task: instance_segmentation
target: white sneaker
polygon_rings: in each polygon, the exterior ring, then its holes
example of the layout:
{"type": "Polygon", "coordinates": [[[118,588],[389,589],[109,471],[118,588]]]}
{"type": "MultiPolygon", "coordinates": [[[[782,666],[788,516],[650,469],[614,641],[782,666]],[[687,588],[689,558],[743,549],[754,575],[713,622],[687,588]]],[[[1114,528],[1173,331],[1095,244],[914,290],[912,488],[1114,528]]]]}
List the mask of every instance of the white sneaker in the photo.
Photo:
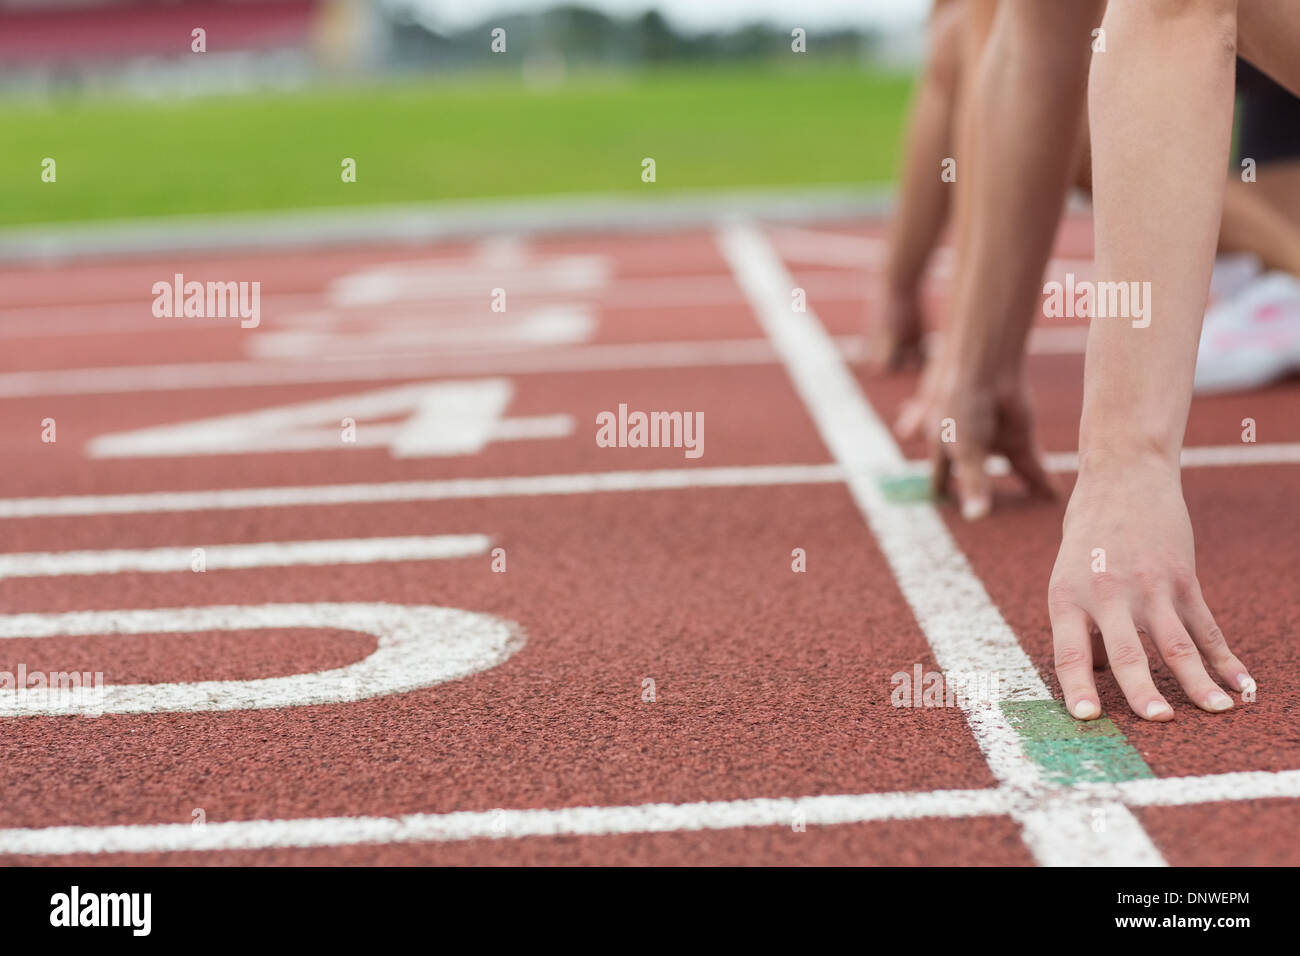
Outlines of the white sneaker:
{"type": "Polygon", "coordinates": [[[1217,303],[1234,295],[1263,273],[1263,263],[1256,254],[1249,252],[1222,253],[1216,257],[1211,277],[1210,300],[1217,303]]]}
{"type": "Polygon", "coordinates": [[[1266,385],[1294,370],[1300,370],[1300,279],[1286,273],[1270,272],[1252,281],[1207,311],[1202,331],[1195,374],[1195,391],[1200,392],[1243,390],[1266,385]]]}

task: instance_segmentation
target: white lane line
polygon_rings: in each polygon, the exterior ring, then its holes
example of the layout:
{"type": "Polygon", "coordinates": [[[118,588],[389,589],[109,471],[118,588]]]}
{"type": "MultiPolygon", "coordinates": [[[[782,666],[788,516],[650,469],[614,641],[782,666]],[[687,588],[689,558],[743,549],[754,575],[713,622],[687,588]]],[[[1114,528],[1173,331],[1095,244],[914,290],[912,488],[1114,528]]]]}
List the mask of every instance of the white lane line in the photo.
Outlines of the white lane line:
{"type": "MultiPolygon", "coordinates": [[[[119,290],[64,288],[70,296],[86,293],[76,300],[49,302],[48,286],[36,303],[0,304],[0,338],[39,338],[78,335],[109,335],[144,332],[179,332],[211,330],[214,325],[204,320],[159,319],[150,312],[150,298],[140,296],[127,280],[119,290]]],[[[482,291],[496,283],[474,283],[460,291],[441,289],[433,296],[412,301],[369,305],[361,315],[346,311],[328,297],[327,291],[275,293],[263,289],[260,300],[263,329],[349,327],[360,331],[397,322],[430,324],[430,308],[437,307],[438,324],[447,319],[458,323],[476,317],[483,320],[482,291]]],[[[518,290],[512,277],[510,288],[511,307],[564,306],[613,312],[654,308],[698,308],[708,305],[745,305],[728,271],[713,274],[647,276],[615,280],[598,290],[577,295],[567,288],[518,290]]],[[[865,283],[859,271],[811,272],[804,286],[811,297],[839,300],[862,299],[865,283]]],[[[671,268],[671,263],[658,258],[659,267],[671,268]]],[[[684,258],[679,265],[696,264],[684,258]]]]}
{"type": "MultiPolygon", "coordinates": [[[[997,675],[1002,700],[1051,700],[1046,685],[948,532],[938,512],[928,504],[897,505],[886,499],[878,479],[897,472],[906,464],[897,445],[868,402],[814,311],[794,312],[790,307],[793,280],[763,235],[752,224],[728,225],[719,235],[720,247],[753,307],[757,319],[784,362],[791,380],[835,460],[844,467],[849,490],[871,529],[943,671],[997,675]]],[[[1159,865],[1165,862],[1129,810],[1119,803],[1102,803],[1111,826],[1103,833],[1093,833],[1087,808],[1079,804],[1016,814],[1028,846],[1040,863],[1051,865],[1159,865]]],[[[1001,783],[1030,795],[1051,793],[1052,788],[1022,750],[1018,735],[998,706],[966,701],[966,717],[991,769],[1001,783]]]]}
{"type": "MultiPolygon", "coordinates": [[[[864,236],[843,232],[833,232],[797,226],[781,226],[770,229],[770,240],[786,262],[858,270],[883,268],[888,252],[889,244],[886,236],[864,236]]],[[[947,247],[936,251],[936,256],[949,257],[947,247]]]]}
{"type": "MultiPolygon", "coordinates": [[[[769,342],[761,339],[658,342],[475,350],[452,354],[406,349],[399,354],[329,356],[308,362],[283,359],[57,369],[0,373],[0,399],[56,395],[106,394],[402,379],[460,375],[512,375],[614,371],[666,368],[724,367],[775,364],[776,358],[769,342]]],[[[1031,334],[1029,351],[1033,353],[1082,353],[1087,328],[1035,329],[1031,334]]],[[[865,339],[848,334],[833,340],[848,360],[856,362],[866,356],[865,339]]]]}
{"type": "Polygon", "coordinates": [[[568,835],[605,836],[623,834],[688,831],[783,825],[790,828],[801,817],[808,826],[985,815],[1005,812],[1006,797],[997,790],[957,790],[914,793],[903,792],[768,799],[764,798],[676,804],[548,809],[469,811],[389,817],[341,817],[310,819],[215,822],[197,828],[185,823],[172,824],[0,829],[0,854],[50,854],[219,850],[430,842],[568,835]]]}
{"type": "Polygon", "coordinates": [[[467,499],[527,496],[578,495],[607,492],[833,483],[842,481],[842,470],[835,464],[664,469],[573,474],[389,482],[101,495],[59,496],[0,499],[0,519],[197,511],[467,499]]]}
{"type": "Polygon", "coordinates": [[[197,551],[201,549],[204,571],[248,568],[371,563],[458,558],[486,554],[491,538],[478,534],[390,537],[259,543],[234,545],[206,545],[199,548],[173,547],[0,554],[0,578],[110,574],[126,572],[191,572],[197,551]]]}
{"type": "MultiPolygon", "coordinates": [[[[1300,442],[1294,443],[1242,443],[1227,445],[1186,447],[1181,451],[1181,466],[1186,468],[1231,467],[1300,464],[1300,442]]],[[[1072,473],[1078,470],[1078,455],[1074,452],[1055,452],[1044,455],[1044,463],[1047,470],[1053,473],[1072,473]]],[[[992,456],[987,463],[987,470],[994,475],[1010,475],[1010,464],[1001,456],[992,456]]],[[[930,464],[927,460],[909,459],[904,470],[907,475],[929,475],[930,464]]]]}
{"type": "MultiPolygon", "coordinates": [[[[772,226],[767,233],[771,243],[785,261],[833,269],[852,270],[854,274],[882,269],[888,252],[888,239],[884,236],[864,236],[847,232],[832,231],[796,226],[772,226]]],[[[1092,257],[1068,257],[1054,256],[1044,271],[1051,276],[1070,272],[1091,274],[1096,265],[1092,257]]],[[[951,246],[943,246],[935,250],[931,264],[929,280],[946,280],[953,274],[955,257],[951,246]]]]}
{"type": "Polygon", "coordinates": [[[1142,779],[1113,784],[1090,784],[1085,786],[1098,789],[1113,786],[1125,803],[1134,806],[1179,806],[1214,802],[1247,801],[1286,798],[1300,798],[1300,769],[1279,772],[1251,771],[1194,777],[1142,779]]]}
{"type": "Polygon", "coordinates": [[[180,363],[167,365],[119,366],[0,373],[0,399],[55,395],[82,395],[300,384],[486,374],[507,375],[768,364],[775,360],[769,344],[758,339],[589,345],[534,348],[525,345],[514,348],[457,353],[400,354],[362,357],[336,356],[303,361],[273,360],[180,363]]]}
{"type": "MultiPolygon", "coordinates": [[[[1229,445],[1184,447],[1181,456],[1181,466],[1187,468],[1290,464],[1300,464],[1300,443],[1239,443],[1229,445]]],[[[1046,456],[1046,465],[1049,471],[1060,473],[1074,472],[1078,470],[1078,454],[1072,453],[1053,453],[1046,456]]],[[[1000,459],[1003,469],[1009,469],[1004,459],[1000,459]]]]}
{"type": "Polygon", "coordinates": [[[562,293],[572,297],[594,294],[608,282],[612,267],[608,256],[599,254],[563,254],[512,263],[492,262],[478,255],[469,258],[436,256],[361,266],[330,281],[325,291],[324,304],[345,308],[366,308],[402,302],[418,303],[435,308],[447,300],[462,299],[492,288],[504,271],[508,271],[510,291],[518,296],[530,296],[537,293],[562,293]]]}
{"type": "Polygon", "coordinates": [[[1026,350],[1031,354],[1076,354],[1081,355],[1085,353],[1088,328],[1087,324],[1075,326],[1038,326],[1031,329],[1026,350]]]}
{"type": "MultiPolygon", "coordinates": [[[[1207,467],[1272,464],[1300,464],[1300,443],[1241,443],[1232,445],[1190,447],[1183,450],[1180,463],[1185,467],[1207,467]]],[[[1077,470],[1078,463],[1077,455],[1071,455],[1070,470],[1077,470]]]]}
{"type": "MultiPolygon", "coordinates": [[[[0,829],[0,854],[51,855],[82,853],[147,853],[462,841],[476,839],[512,839],[542,836],[594,836],[792,825],[800,818],[809,826],[929,819],[961,819],[1015,813],[1022,797],[1012,790],[1000,788],[922,792],[895,792],[791,798],[763,798],[671,804],[546,809],[466,811],[386,817],[342,817],[216,822],[197,828],[188,823],[0,829]]],[[[1299,770],[1278,773],[1256,772],[1132,781],[1118,784],[1082,784],[1073,788],[1083,795],[1091,791],[1136,806],[1160,807],[1209,802],[1248,802],[1271,798],[1300,798],[1299,770]]]]}
{"type": "MultiPolygon", "coordinates": [[[[720,487],[743,487],[843,483],[847,471],[836,463],[809,465],[761,465],[438,480],[382,482],[335,485],[282,486],[178,492],[149,492],[100,495],[47,496],[0,499],[0,519],[219,510],[265,507],[313,506],[527,496],[576,495],[603,492],[625,492],[720,487]]],[[[1300,464],[1300,443],[1263,443],[1186,448],[1183,453],[1183,467],[1300,464]]],[[[1060,473],[1077,470],[1076,453],[1054,453],[1047,455],[1047,470],[1060,473]]],[[[887,472],[888,477],[928,474],[928,462],[912,459],[887,472]]],[[[1005,474],[1010,470],[1005,459],[994,457],[988,464],[992,474],[1005,474]]]]}
{"type": "Polygon", "coordinates": [[[282,628],[325,628],[355,631],[376,636],[376,649],[362,660],[331,670],[260,679],[141,684],[106,684],[70,692],[60,687],[16,687],[0,685],[0,716],[68,714],[86,715],[270,709],[318,704],[333,704],[411,691],[467,676],[500,664],[524,643],[522,632],[512,623],[485,614],[435,606],[408,606],[379,603],[312,603],[11,614],[0,616],[0,639],[92,635],[189,634],[212,631],[282,628]]]}

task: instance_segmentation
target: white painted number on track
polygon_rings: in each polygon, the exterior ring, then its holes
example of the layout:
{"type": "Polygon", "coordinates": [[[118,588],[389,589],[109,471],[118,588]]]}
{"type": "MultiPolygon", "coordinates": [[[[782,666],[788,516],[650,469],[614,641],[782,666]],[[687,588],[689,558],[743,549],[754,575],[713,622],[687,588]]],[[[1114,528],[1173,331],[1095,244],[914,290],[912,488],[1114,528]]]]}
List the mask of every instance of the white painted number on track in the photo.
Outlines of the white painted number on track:
{"type": "Polygon", "coordinates": [[[309,451],[386,446],[396,458],[466,455],[480,452],[490,441],[564,437],[573,431],[573,419],[567,415],[503,418],[514,389],[507,379],[492,378],[460,381],[419,383],[177,424],[102,435],[87,444],[87,456],[95,458],[156,457],[309,451]],[[355,441],[343,441],[340,424],[346,417],[356,422],[355,441]],[[405,414],[403,422],[377,421],[405,414]]]}
{"type": "Polygon", "coordinates": [[[524,637],[517,625],[486,614],[433,606],[407,606],[378,603],[310,603],[0,615],[0,639],[94,635],[189,634],[194,632],[283,628],[331,628],[371,634],[378,639],[375,651],[358,662],[326,671],[260,679],[146,684],[106,684],[101,688],[65,692],[0,686],[0,716],[71,714],[94,716],[106,714],[218,711],[333,704],[412,691],[477,673],[500,664],[524,644],[524,637]]]}

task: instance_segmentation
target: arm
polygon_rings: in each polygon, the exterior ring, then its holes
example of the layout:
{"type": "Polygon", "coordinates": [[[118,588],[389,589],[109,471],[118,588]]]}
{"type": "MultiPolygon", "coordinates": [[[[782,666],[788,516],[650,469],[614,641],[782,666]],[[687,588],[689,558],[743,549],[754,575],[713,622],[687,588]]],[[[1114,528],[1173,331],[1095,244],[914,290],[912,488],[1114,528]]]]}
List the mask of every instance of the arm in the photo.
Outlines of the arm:
{"type": "MultiPolygon", "coordinates": [[[[958,157],[958,179],[962,194],[969,197],[967,228],[960,235],[952,318],[937,367],[928,371],[923,402],[934,453],[936,490],[944,490],[952,463],[958,464],[957,491],[965,516],[980,518],[991,509],[991,486],[983,464],[989,453],[1002,452],[1033,489],[1048,493],[1051,487],[1033,443],[1029,404],[1023,380],[1025,342],[1039,305],[1042,278],[1078,150],[1093,29],[1099,21],[1105,0],[1072,0],[1068,3],[1044,3],[1039,0],[1002,0],[974,80],[960,142],[967,147],[958,157]],[[950,417],[956,424],[956,442],[939,443],[939,422],[950,417]]],[[[915,407],[898,426],[905,434],[919,423],[915,407]]]]}
{"type": "Polygon", "coordinates": [[[1147,720],[1169,720],[1174,711],[1153,684],[1138,628],[1147,633],[1190,698],[1206,711],[1226,711],[1233,702],[1206,673],[1202,653],[1220,680],[1241,691],[1254,686],[1241,662],[1231,653],[1202,596],[1196,576],[1191,526],[1181,492],[1179,458],[1190,401],[1197,344],[1218,232],[1232,122],[1236,17],[1234,0],[1116,0],[1106,13],[1109,51],[1094,58],[1090,94],[1098,281],[1150,283],[1145,318],[1093,318],[1088,337],[1078,479],[1065,517],[1062,542],[1049,592],[1057,671],[1070,711],[1083,719],[1101,713],[1091,667],[1109,662],[1131,708],[1147,720]]]}
{"type": "Polygon", "coordinates": [[[940,181],[941,164],[952,153],[952,135],[960,67],[964,0],[949,0],[935,5],[929,27],[930,49],[926,67],[913,101],[904,150],[898,206],[891,225],[880,314],[870,326],[868,362],[873,373],[899,368],[914,353],[919,353],[922,334],[921,291],[926,266],[949,215],[951,185],[940,181]]]}

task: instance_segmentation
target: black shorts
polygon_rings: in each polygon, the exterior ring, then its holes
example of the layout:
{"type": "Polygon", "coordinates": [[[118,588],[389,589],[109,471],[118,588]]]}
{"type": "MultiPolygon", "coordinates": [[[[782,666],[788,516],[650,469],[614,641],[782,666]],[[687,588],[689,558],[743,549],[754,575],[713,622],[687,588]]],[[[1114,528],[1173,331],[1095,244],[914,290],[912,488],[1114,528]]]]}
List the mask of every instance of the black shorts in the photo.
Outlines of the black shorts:
{"type": "Polygon", "coordinates": [[[1237,166],[1244,158],[1252,158],[1259,166],[1274,161],[1300,159],[1300,99],[1239,57],[1237,63],[1237,166]]]}

